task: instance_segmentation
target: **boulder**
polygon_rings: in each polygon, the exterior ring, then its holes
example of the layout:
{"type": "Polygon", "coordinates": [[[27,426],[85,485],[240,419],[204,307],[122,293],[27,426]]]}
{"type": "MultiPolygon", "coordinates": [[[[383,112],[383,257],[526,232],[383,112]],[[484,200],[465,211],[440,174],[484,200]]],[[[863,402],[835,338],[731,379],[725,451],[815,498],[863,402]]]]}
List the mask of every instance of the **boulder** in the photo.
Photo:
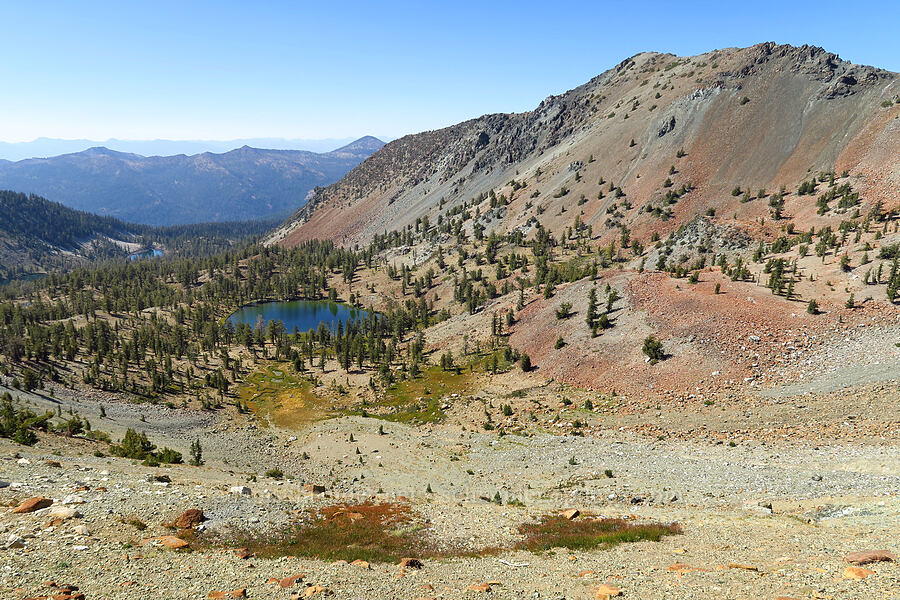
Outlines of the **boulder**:
{"type": "Polygon", "coordinates": [[[353,565],[358,566],[363,568],[367,570],[371,568],[369,562],[361,559],[356,559],[349,564],[353,565]]]}
{"type": "Polygon", "coordinates": [[[860,580],[864,579],[869,576],[875,574],[875,572],[871,570],[860,567],[852,566],[846,568],[843,572],[843,578],[847,579],[856,580],[860,580]]]}
{"type": "Polygon", "coordinates": [[[573,520],[579,516],[580,516],[580,510],[572,508],[574,509],[569,509],[562,511],[561,515],[565,518],[569,520],[573,520]]]}
{"type": "Polygon", "coordinates": [[[400,567],[418,569],[422,569],[423,565],[422,561],[416,558],[406,557],[402,558],[399,564],[400,567]]]}
{"type": "Polygon", "coordinates": [[[622,595],[622,591],[619,587],[607,584],[603,584],[597,588],[594,596],[595,600],[609,600],[612,598],[617,597],[622,595]]]}
{"type": "Polygon", "coordinates": [[[324,493],[326,490],[325,486],[317,484],[307,484],[302,487],[304,492],[315,494],[324,493]]]}
{"type": "Polygon", "coordinates": [[[45,497],[35,497],[24,501],[10,512],[20,514],[31,513],[41,509],[49,507],[53,504],[53,500],[45,497]]]}
{"type": "Polygon", "coordinates": [[[871,550],[851,553],[844,557],[845,562],[855,565],[863,565],[878,562],[892,562],[896,560],[896,556],[887,550],[871,550]]]}
{"type": "Polygon", "coordinates": [[[56,505],[51,508],[48,512],[48,516],[58,519],[65,520],[71,518],[76,518],[81,516],[78,510],[70,506],[56,505]]]}
{"type": "Polygon", "coordinates": [[[89,532],[88,528],[84,525],[79,525],[73,528],[73,533],[80,536],[88,536],[89,532]]]}
{"type": "Polygon", "coordinates": [[[213,591],[208,594],[208,598],[219,600],[231,598],[247,598],[246,588],[241,588],[229,591],[213,591]]]}
{"type": "Polygon", "coordinates": [[[203,511],[199,509],[188,509],[179,516],[175,523],[176,527],[181,528],[191,528],[200,524],[204,519],[203,511]]]}
{"type": "Polygon", "coordinates": [[[289,588],[293,587],[299,583],[302,582],[305,577],[305,574],[299,573],[279,580],[280,587],[285,588],[289,588]]]}
{"type": "Polygon", "coordinates": [[[233,486],[229,489],[229,493],[237,495],[245,495],[249,496],[252,495],[251,489],[246,486],[233,486]]]}
{"type": "Polygon", "coordinates": [[[175,536],[161,536],[153,539],[158,542],[162,545],[168,548],[173,549],[179,549],[187,547],[189,545],[188,542],[182,539],[175,536]]]}
{"type": "Polygon", "coordinates": [[[333,592],[328,588],[323,586],[317,585],[313,585],[306,588],[306,589],[303,593],[303,598],[308,598],[316,596],[327,596],[332,595],[333,592]]]}

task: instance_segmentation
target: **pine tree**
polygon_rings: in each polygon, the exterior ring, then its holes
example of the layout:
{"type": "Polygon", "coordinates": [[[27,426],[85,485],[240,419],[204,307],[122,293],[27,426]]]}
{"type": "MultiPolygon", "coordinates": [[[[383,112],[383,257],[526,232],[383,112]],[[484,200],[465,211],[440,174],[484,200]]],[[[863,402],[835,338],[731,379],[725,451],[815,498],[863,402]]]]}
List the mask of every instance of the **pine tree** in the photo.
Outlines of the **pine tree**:
{"type": "Polygon", "coordinates": [[[201,445],[199,439],[195,439],[192,443],[190,448],[190,452],[191,456],[190,464],[194,466],[199,466],[205,463],[202,458],[202,450],[201,445]]]}

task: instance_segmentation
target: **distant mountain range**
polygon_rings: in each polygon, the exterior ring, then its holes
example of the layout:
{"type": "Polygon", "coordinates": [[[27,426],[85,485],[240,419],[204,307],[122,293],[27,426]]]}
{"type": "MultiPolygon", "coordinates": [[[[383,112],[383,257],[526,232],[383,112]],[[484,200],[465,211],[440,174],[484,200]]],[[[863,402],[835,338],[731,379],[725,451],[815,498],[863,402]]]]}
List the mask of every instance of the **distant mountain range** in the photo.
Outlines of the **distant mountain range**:
{"type": "Polygon", "coordinates": [[[302,150],[320,153],[329,152],[353,142],[355,138],[292,139],[280,138],[247,138],[228,140],[171,140],[165,139],[143,140],[122,140],[113,138],[106,140],[43,138],[25,142],[0,142],[0,160],[16,161],[31,158],[39,158],[79,152],[95,147],[103,147],[120,152],[133,153],[145,156],[165,156],[181,154],[191,155],[206,152],[222,153],[244,146],[259,148],[287,150],[302,150]]]}
{"type": "Polygon", "coordinates": [[[27,159],[16,162],[0,161],[0,187],[39,195],[76,209],[140,224],[159,225],[250,220],[285,217],[303,205],[313,188],[337,182],[350,170],[385,145],[379,139],[367,136],[327,153],[292,150],[259,149],[246,146],[220,154],[206,152],[194,155],[150,156],[120,152],[101,147],[49,158],[27,159]]]}

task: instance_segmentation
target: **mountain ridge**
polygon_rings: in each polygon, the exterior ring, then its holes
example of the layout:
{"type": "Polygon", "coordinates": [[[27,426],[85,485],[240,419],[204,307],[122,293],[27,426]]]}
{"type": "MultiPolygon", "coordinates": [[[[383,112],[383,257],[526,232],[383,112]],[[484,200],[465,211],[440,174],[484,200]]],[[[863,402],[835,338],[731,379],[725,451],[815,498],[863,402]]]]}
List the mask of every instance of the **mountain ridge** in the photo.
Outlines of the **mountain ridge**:
{"type": "Polygon", "coordinates": [[[334,182],[379,146],[380,140],[368,136],[329,152],[320,153],[298,150],[274,150],[245,147],[218,154],[209,152],[192,155],[146,156],[112,150],[101,146],[45,159],[36,158],[13,162],[0,163],[0,186],[29,192],[53,199],[73,208],[143,224],[156,225],[261,219],[284,216],[297,207],[314,187],[334,182]]]}
{"type": "MultiPolygon", "coordinates": [[[[576,199],[581,192],[589,196],[583,212],[601,214],[613,201],[593,199],[597,190],[575,181],[569,164],[593,158],[604,175],[645,208],[665,194],[660,184],[682,148],[689,158],[680,167],[697,192],[674,209],[672,220],[664,225],[649,222],[642,213],[625,214],[619,222],[636,230],[639,238],[670,232],[703,210],[718,208],[747,213],[742,220],[759,218],[726,195],[735,185],[748,184],[754,188],[792,187],[814,170],[857,168],[863,192],[891,206],[897,203],[884,181],[900,182],[900,168],[891,156],[876,157],[872,152],[897,136],[893,120],[898,89],[897,74],[878,68],[851,64],[819,47],[779,45],[769,42],[745,48],[716,50],[693,57],[641,52],[564,94],[546,97],[532,112],[486,115],[445,128],[396,139],[333,185],[322,189],[269,239],[290,245],[319,235],[345,244],[364,243],[376,234],[409,225],[417,218],[436,218],[441,199],[450,207],[491,190],[500,191],[510,180],[542,171],[540,194],[531,203],[547,203],[551,209],[564,203],[552,195],[567,184],[576,199]],[[880,143],[866,142],[864,136],[877,136],[880,143]]],[[[521,226],[522,203],[510,206],[502,230],[521,226]]],[[[563,228],[563,220],[550,217],[547,224],[556,232],[563,228]]]]}

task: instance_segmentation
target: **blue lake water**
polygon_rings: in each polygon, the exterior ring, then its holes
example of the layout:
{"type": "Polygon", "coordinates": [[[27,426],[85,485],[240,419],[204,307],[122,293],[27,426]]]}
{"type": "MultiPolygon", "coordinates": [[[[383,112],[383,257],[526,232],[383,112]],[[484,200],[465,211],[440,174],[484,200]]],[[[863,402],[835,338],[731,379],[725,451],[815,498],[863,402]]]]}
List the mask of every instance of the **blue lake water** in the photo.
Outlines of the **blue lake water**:
{"type": "Polygon", "coordinates": [[[329,328],[334,329],[339,321],[346,324],[350,320],[357,320],[368,317],[368,312],[348,305],[325,301],[313,301],[300,300],[296,301],[280,301],[260,303],[244,306],[230,315],[227,320],[235,326],[239,323],[245,323],[253,327],[261,316],[263,324],[268,324],[269,320],[281,321],[290,334],[296,325],[299,332],[305,332],[311,329],[317,329],[321,322],[325,322],[329,328]]]}
{"type": "Polygon", "coordinates": [[[151,258],[158,257],[163,255],[163,251],[158,249],[153,248],[129,255],[128,259],[132,261],[147,258],[151,258]]]}

